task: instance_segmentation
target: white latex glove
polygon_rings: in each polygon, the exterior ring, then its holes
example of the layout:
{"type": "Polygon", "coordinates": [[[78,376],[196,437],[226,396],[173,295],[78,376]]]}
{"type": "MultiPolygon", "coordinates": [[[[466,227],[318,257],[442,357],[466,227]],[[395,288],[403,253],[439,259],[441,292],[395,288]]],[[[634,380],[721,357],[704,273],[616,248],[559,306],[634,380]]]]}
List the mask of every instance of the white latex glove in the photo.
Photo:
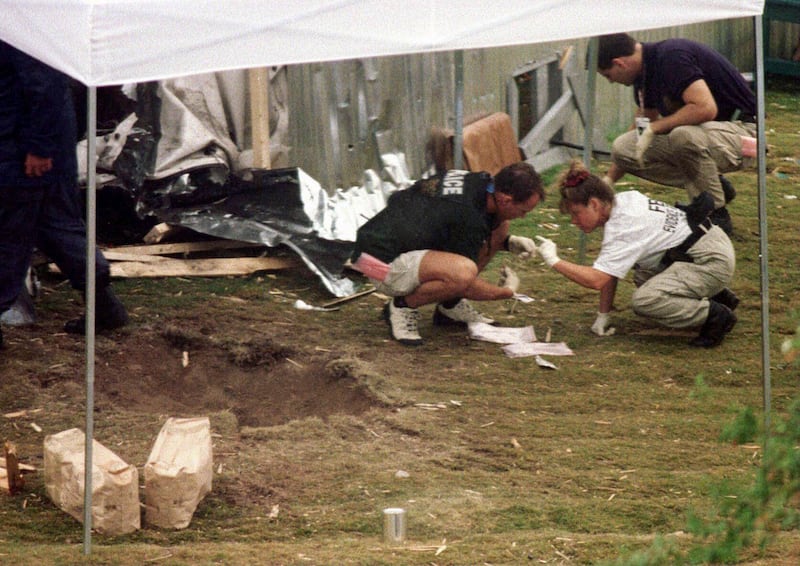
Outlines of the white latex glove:
{"type": "Polygon", "coordinates": [[[609,327],[610,319],[610,313],[602,313],[598,312],[596,320],[591,327],[591,331],[598,336],[610,336],[616,333],[614,327],[609,327]]]}
{"type": "Polygon", "coordinates": [[[614,181],[612,181],[611,177],[607,175],[602,176],[602,181],[608,186],[613,189],[614,187],[614,181]]]}
{"type": "Polygon", "coordinates": [[[537,240],[539,240],[538,253],[549,267],[551,267],[560,260],[557,254],[557,245],[551,240],[537,235],[537,240]]]}
{"type": "Polygon", "coordinates": [[[498,285],[502,287],[506,287],[512,290],[513,293],[517,293],[520,282],[519,278],[514,271],[510,268],[504,265],[501,269],[500,273],[500,277],[498,281],[498,285]]]}
{"type": "Polygon", "coordinates": [[[655,135],[650,125],[649,124],[639,136],[636,144],[635,157],[640,167],[644,167],[644,154],[651,144],[655,135]]]}
{"type": "Polygon", "coordinates": [[[527,259],[534,256],[536,252],[536,246],[533,240],[530,238],[511,235],[508,241],[508,250],[522,259],[527,259]]]}

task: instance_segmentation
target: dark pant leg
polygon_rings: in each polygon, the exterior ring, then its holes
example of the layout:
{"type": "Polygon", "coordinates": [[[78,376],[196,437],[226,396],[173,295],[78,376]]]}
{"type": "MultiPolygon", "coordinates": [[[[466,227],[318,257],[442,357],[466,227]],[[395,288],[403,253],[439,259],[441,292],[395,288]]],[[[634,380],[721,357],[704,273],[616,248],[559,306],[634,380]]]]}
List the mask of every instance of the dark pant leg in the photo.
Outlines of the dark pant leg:
{"type": "Polygon", "coordinates": [[[40,189],[0,189],[0,314],[12,306],[22,289],[24,279],[30,263],[36,237],[36,228],[43,200],[44,191],[40,189]]]}
{"type": "MultiPolygon", "coordinates": [[[[75,289],[84,291],[86,286],[86,229],[83,217],[83,212],[77,186],[63,179],[54,184],[43,205],[37,229],[36,245],[53,260],[75,289]]],[[[98,250],[96,256],[96,287],[102,289],[110,284],[110,270],[108,262],[98,250]]]]}

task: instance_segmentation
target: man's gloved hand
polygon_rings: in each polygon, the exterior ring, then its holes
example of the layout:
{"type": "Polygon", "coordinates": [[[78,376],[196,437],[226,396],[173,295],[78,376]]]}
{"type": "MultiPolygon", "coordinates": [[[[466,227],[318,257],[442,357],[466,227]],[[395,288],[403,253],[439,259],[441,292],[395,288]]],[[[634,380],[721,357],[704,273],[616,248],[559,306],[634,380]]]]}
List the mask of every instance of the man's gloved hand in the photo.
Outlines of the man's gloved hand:
{"type": "Polygon", "coordinates": [[[535,237],[539,240],[538,253],[549,267],[551,267],[560,260],[557,254],[557,246],[552,240],[539,236],[535,237]]]}
{"type": "Polygon", "coordinates": [[[534,242],[531,238],[510,235],[508,241],[508,250],[522,259],[527,259],[534,256],[536,252],[536,246],[534,242]]]}
{"type": "Polygon", "coordinates": [[[598,312],[596,320],[591,327],[591,331],[598,336],[610,336],[616,333],[614,327],[609,327],[610,319],[610,313],[602,313],[598,312]]]}
{"type": "Polygon", "coordinates": [[[635,157],[640,167],[644,167],[644,154],[651,144],[655,134],[649,124],[639,136],[636,144],[635,157]]]}
{"type": "Polygon", "coordinates": [[[512,290],[513,293],[517,293],[520,282],[519,278],[514,271],[510,268],[504,265],[501,269],[500,273],[500,277],[497,284],[501,287],[506,287],[512,290]]]}

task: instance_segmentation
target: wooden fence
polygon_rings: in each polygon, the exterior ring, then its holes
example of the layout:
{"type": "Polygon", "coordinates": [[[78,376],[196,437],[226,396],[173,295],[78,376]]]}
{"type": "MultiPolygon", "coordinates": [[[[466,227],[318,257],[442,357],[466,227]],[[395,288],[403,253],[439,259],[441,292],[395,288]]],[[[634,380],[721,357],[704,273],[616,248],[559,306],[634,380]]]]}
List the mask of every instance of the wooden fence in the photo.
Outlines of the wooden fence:
{"type": "MultiPolygon", "coordinates": [[[[381,170],[381,153],[403,152],[412,178],[417,178],[427,167],[424,151],[425,140],[431,126],[454,127],[456,118],[453,52],[434,53],[292,66],[288,68],[289,162],[303,169],[329,191],[361,184],[363,172],[367,169],[381,170]]],[[[588,39],[571,41],[464,51],[463,115],[467,118],[473,115],[503,111],[515,115],[509,83],[516,72],[572,48],[579,61],[578,80],[586,81],[584,60],[588,39]]],[[[630,31],[640,41],[654,41],[670,37],[684,37],[710,44],[733,61],[743,73],[755,70],[753,18],[745,18],[649,31],[630,31]]],[[[607,149],[611,140],[632,122],[633,103],[629,89],[608,83],[598,75],[595,117],[595,148],[607,149]]],[[[796,25],[774,25],[768,42],[770,52],[790,57],[797,43],[796,25]]],[[[561,132],[565,141],[583,144],[582,125],[576,113],[561,132]]]]}

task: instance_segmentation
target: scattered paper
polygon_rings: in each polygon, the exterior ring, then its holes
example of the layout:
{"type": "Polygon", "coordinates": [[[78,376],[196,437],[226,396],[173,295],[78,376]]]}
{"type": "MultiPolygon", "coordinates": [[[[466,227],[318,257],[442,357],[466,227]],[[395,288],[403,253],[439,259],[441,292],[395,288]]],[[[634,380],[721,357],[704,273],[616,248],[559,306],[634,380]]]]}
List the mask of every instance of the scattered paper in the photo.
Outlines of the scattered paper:
{"type": "Polygon", "coordinates": [[[512,358],[542,355],[565,356],[575,354],[564,342],[555,343],[533,342],[528,343],[515,343],[507,344],[502,347],[507,356],[512,358]]]}
{"type": "Polygon", "coordinates": [[[538,366],[547,369],[552,369],[557,370],[558,368],[556,365],[536,354],[535,359],[538,366]]]}
{"type": "Polygon", "coordinates": [[[538,342],[533,327],[529,326],[516,328],[494,326],[484,323],[470,323],[468,327],[469,334],[472,339],[502,344],[502,349],[507,356],[513,358],[521,357],[536,356],[535,360],[538,366],[543,368],[557,370],[558,366],[539,356],[543,355],[552,355],[557,356],[574,355],[573,351],[563,342],[555,343],[550,342],[551,332],[548,328],[546,342],[538,342]]]}
{"type": "Polygon", "coordinates": [[[505,344],[532,342],[537,341],[534,329],[532,326],[514,328],[510,327],[498,327],[483,323],[470,323],[468,327],[470,338],[494,343],[505,344]]]}

